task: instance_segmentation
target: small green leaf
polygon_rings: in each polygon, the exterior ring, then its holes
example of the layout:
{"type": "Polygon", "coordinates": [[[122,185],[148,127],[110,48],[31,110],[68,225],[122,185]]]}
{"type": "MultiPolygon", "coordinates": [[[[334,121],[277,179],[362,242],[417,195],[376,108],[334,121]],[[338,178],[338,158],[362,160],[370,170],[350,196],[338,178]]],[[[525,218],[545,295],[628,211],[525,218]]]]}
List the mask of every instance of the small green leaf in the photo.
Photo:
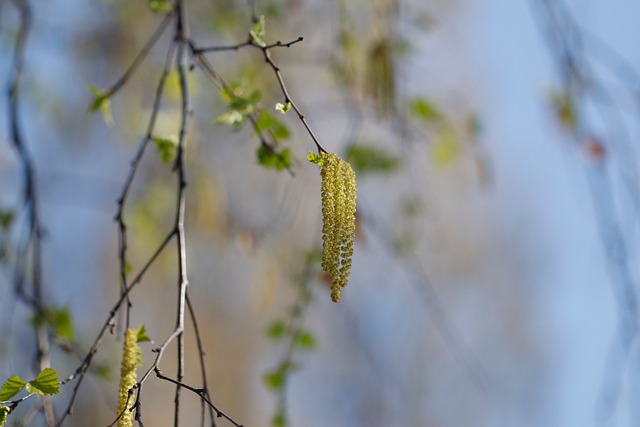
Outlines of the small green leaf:
{"type": "Polygon", "coordinates": [[[68,342],[72,341],[74,337],[72,318],[68,307],[64,307],[59,309],[50,309],[46,310],[45,315],[49,324],[53,330],[54,333],[58,338],[68,342]]]}
{"type": "Polygon", "coordinates": [[[148,5],[150,9],[153,13],[160,13],[164,14],[169,13],[173,10],[173,6],[171,4],[168,0],[148,0],[148,5]]]}
{"type": "Polygon", "coordinates": [[[552,91],[550,94],[550,100],[555,112],[558,123],[566,130],[570,131],[575,130],[577,126],[576,101],[573,93],[570,89],[563,92],[552,91]]]}
{"type": "Polygon", "coordinates": [[[138,343],[145,342],[152,342],[152,341],[148,335],[146,329],[144,325],[142,325],[138,328],[137,337],[137,341],[138,343]]]}
{"type": "Polygon", "coordinates": [[[434,142],[432,148],[432,157],[433,161],[436,166],[446,166],[452,163],[458,156],[460,152],[460,149],[455,130],[454,128],[448,126],[441,129],[437,138],[434,142]]]}
{"type": "Polygon", "coordinates": [[[124,273],[125,277],[128,277],[131,273],[133,269],[132,265],[129,261],[125,261],[124,268],[124,273]]]}
{"type": "MultiPolygon", "coordinates": [[[[306,254],[306,261],[310,263],[320,263],[322,260],[322,250],[320,249],[311,249],[313,250],[309,250],[306,254]]],[[[311,156],[314,153],[310,153],[311,156]]]]}
{"type": "Polygon", "coordinates": [[[153,137],[154,144],[155,144],[161,159],[162,163],[167,164],[172,162],[175,158],[177,151],[178,143],[179,145],[178,137],[174,135],[172,135],[165,137],[153,137]]]}
{"type": "Polygon", "coordinates": [[[245,96],[241,88],[237,86],[233,93],[234,96],[230,97],[229,104],[229,108],[237,111],[243,114],[249,114],[255,111],[256,104],[259,102],[262,96],[261,92],[257,90],[252,91],[249,95],[245,96]]]}
{"type": "Polygon", "coordinates": [[[263,376],[263,380],[268,389],[275,391],[281,390],[284,386],[285,378],[284,373],[280,371],[273,372],[267,373],[263,376]]]}
{"type": "Polygon", "coordinates": [[[283,427],[287,426],[287,422],[286,415],[282,409],[281,409],[272,417],[271,421],[271,425],[274,427],[283,427]]]}
{"type": "Polygon", "coordinates": [[[10,413],[10,407],[0,406],[0,427],[4,426],[6,422],[8,414],[10,413]]]}
{"type": "Polygon", "coordinates": [[[33,393],[39,395],[50,395],[60,393],[59,383],[59,379],[56,371],[51,368],[45,368],[35,379],[26,384],[26,389],[29,393],[33,393]]]}
{"type": "Polygon", "coordinates": [[[9,210],[0,210],[0,228],[7,230],[10,226],[14,218],[14,212],[9,210]]]}
{"type": "Polygon", "coordinates": [[[220,124],[228,124],[240,128],[238,127],[244,123],[245,116],[236,110],[231,110],[218,116],[215,121],[220,124]]]}
{"type": "Polygon", "coordinates": [[[277,103],[276,102],[275,109],[275,110],[280,112],[281,114],[285,114],[289,111],[291,107],[291,103],[289,102],[285,103],[287,104],[277,103]]]}
{"type": "Polygon", "coordinates": [[[111,114],[110,103],[110,99],[111,93],[103,91],[91,84],[87,84],[86,87],[94,96],[91,102],[89,107],[89,111],[94,112],[98,110],[101,110],[104,120],[107,125],[113,125],[113,119],[111,114]]]}
{"type": "Polygon", "coordinates": [[[250,32],[250,38],[252,42],[260,47],[266,47],[266,42],[264,41],[265,33],[265,16],[261,15],[258,20],[254,23],[250,32]]]}
{"type": "Polygon", "coordinates": [[[94,372],[100,377],[104,379],[110,379],[112,376],[112,368],[106,363],[98,363],[100,364],[96,364],[92,365],[92,371],[94,372]]]}
{"type": "Polygon", "coordinates": [[[274,149],[264,145],[261,145],[257,150],[258,163],[264,167],[279,171],[290,168],[292,164],[290,156],[290,151],[288,148],[276,153],[274,149]]]}
{"type": "Polygon", "coordinates": [[[298,335],[297,340],[297,345],[299,349],[304,350],[311,350],[315,348],[316,344],[315,339],[311,333],[306,331],[303,331],[298,335]]]}
{"type": "Polygon", "coordinates": [[[421,97],[417,97],[412,100],[410,104],[410,109],[413,115],[418,118],[422,120],[427,124],[432,124],[437,123],[443,120],[444,116],[434,104],[430,101],[421,97]]]}
{"type": "Polygon", "coordinates": [[[15,375],[8,378],[5,382],[0,389],[0,401],[8,401],[21,391],[23,387],[27,384],[27,382],[15,375]]]}
{"type": "Polygon", "coordinates": [[[307,157],[307,160],[312,163],[316,164],[321,167],[323,166],[323,161],[322,156],[321,156],[310,151],[307,157]]]}
{"type": "Polygon", "coordinates": [[[286,329],[286,326],[284,321],[279,320],[274,322],[270,324],[267,330],[267,334],[270,339],[277,340],[283,337],[285,333],[286,329]]]}
{"type": "Polygon", "coordinates": [[[384,150],[372,145],[360,145],[351,145],[346,154],[345,158],[352,166],[355,172],[359,174],[370,173],[391,173],[396,171],[400,165],[400,159],[384,150]]]}
{"type": "Polygon", "coordinates": [[[271,133],[276,139],[280,140],[284,140],[290,138],[290,132],[287,126],[283,122],[276,118],[266,111],[262,111],[256,123],[255,128],[255,133],[267,131],[271,133]]]}
{"type": "Polygon", "coordinates": [[[399,256],[406,256],[412,254],[415,250],[415,245],[416,247],[414,236],[409,233],[405,232],[401,234],[403,235],[398,236],[394,243],[395,243],[395,247],[396,251],[399,256]]]}

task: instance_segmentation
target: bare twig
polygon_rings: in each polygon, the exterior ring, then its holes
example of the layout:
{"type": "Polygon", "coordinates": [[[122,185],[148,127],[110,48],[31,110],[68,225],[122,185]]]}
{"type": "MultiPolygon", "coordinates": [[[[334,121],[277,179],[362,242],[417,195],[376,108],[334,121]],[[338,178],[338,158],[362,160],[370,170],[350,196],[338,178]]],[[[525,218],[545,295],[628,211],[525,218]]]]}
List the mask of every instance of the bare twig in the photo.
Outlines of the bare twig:
{"type": "Polygon", "coordinates": [[[115,84],[114,84],[106,91],[105,96],[110,97],[116,93],[127,83],[142,61],[145,58],[164,32],[174,17],[174,13],[165,15],[159,26],[145,45],[137,55],[130,66],[115,84]]]}
{"type": "Polygon", "coordinates": [[[224,418],[232,424],[237,427],[244,427],[243,425],[238,423],[226,414],[220,410],[205,396],[204,389],[198,389],[178,381],[166,376],[155,366],[154,371],[157,377],[163,380],[170,382],[174,384],[178,387],[187,389],[187,390],[191,391],[199,396],[215,411],[218,418],[224,418]]]}

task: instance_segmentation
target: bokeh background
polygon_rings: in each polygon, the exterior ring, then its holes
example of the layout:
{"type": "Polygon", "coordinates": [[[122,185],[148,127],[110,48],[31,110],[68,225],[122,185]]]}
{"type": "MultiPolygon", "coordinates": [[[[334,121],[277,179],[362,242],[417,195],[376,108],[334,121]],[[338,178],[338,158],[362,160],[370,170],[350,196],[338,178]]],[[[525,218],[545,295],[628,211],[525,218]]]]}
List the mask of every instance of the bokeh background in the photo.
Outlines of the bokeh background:
{"type": "MultiPolygon", "coordinates": [[[[443,1],[439,0],[317,1],[313,0],[249,1],[187,1],[192,37],[201,46],[229,45],[246,40],[253,12],[266,15],[266,40],[287,42],[303,35],[304,42],[272,51],[291,93],[325,148],[358,163],[358,231],[352,276],[339,304],[331,303],[327,283],[312,255],[322,245],[318,168],[304,160],[314,144],[293,112],[281,117],[272,107],[283,100],[272,71],[254,48],[206,55],[225,80],[262,93],[260,105],[286,124],[292,136],[282,144],[291,150],[295,175],[261,167],[254,154],[259,143],[248,125],[237,131],[215,119],[228,110],[218,90],[197,67],[188,76],[194,104],[187,156],[187,237],[190,290],[202,330],[212,400],[222,411],[246,426],[270,426],[279,403],[284,401],[290,426],[632,426],[640,424],[637,325],[639,184],[637,156],[640,61],[637,46],[640,3],[628,0],[443,1]],[[287,337],[278,338],[273,326],[290,318],[292,308],[308,339],[290,353],[287,337]],[[281,389],[264,379],[289,356],[296,366],[281,389]]],[[[26,68],[22,87],[21,124],[37,172],[44,228],[44,282],[47,305],[68,308],[73,320],[72,351],[54,345],[50,361],[63,378],[74,371],[119,295],[116,205],[134,155],[146,129],[156,87],[172,34],[169,28],[125,87],[111,98],[113,125],[86,109],[92,99],[86,83],[105,89],[118,79],[161,21],[143,1],[65,1],[33,3],[33,26],[26,50],[26,68]]],[[[0,378],[31,375],[32,342],[28,310],[13,294],[15,247],[26,221],[20,214],[23,187],[21,166],[9,138],[6,99],[0,105],[0,209],[17,212],[15,221],[1,233],[3,252],[0,279],[0,378]]],[[[134,184],[127,214],[132,271],[138,271],[172,226],[175,202],[175,175],[150,146],[134,184]]],[[[173,246],[161,256],[132,295],[132,325],[144,324],[157,344],[172,332],[175,321],[176,255],[173,246]]],[[[109,425],[116,417],[120,341],[108,335],[67,425],[109,425]]],[[[143,413],[146,425],[169,425],[173,417],[173,386],[152,377],[145,385],[143,413]]],[[[0,78],[7,81],[19,20],[12,1],[0,1],[0,78]]],[[[177,133],[180,94],[175,73],[170,75],[156,130],[157,135],[177,133]]],[[[200,376],[192,331],[187,331],[187,382],[197,384],[200,376]]],[[[199,400],[185,393],[184,425],[199,425],[199,400]]],[[[176,352],[171,349],[162,363],[163,372],[171,376],[176,352]]],[[[69,386],[54,401],[59,412],[69,400],[69,386]]],[[[152,344],[143,346],[145,366],[153,359],[152,344]]],[[[26,403],[12,417],[28,416],[26,403]]]]}

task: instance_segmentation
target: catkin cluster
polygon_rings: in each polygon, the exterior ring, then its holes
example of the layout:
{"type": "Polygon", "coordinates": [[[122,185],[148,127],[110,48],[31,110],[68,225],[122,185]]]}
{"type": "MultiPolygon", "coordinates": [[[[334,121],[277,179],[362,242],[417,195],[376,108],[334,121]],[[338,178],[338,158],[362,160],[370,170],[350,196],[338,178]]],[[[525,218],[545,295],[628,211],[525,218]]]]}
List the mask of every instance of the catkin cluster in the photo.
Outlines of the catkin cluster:
{"type": "Polygon", "coordinates": [[[123,348],[123,352],[120,375],[118,415],[121,415],[118,421],[118,427],[133,427],[133,413],[129,409],[132,404],[132,399],[128,398],[129,390],[133,388],[137,381],[136,374],[136,369],[141,361],[140,349],[137,344],[137,338],[138,330],[133,328],[128,328],[125,332],[123,348]]]}
{"type": "Polygon", "coordinates": [[[355,174],[349,163],[332,153],[322,153],[321,176],[322,180],[321,189],[323,225],[323,239],[322,268],[330,274],[332,279],[331,297],[334,302],[339,302],[342,287],[347,285],[352,264],[353,246],[355,235],[356,187],[355,174]]]}

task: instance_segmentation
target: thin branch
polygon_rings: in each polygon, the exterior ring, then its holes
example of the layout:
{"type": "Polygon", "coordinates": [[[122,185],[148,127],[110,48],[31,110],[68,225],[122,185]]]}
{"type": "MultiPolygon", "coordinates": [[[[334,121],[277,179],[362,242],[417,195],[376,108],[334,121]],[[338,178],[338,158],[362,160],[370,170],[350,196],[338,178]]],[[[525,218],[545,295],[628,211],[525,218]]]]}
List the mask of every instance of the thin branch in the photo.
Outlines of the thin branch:
{"type": "MultiPolygon", "coordinates": [[[[127,228],[124,218],[124,212],[131,187],[146,149],[152,139],[163,93],[164,86],[174,60],[176,51],[176,44],[172,43],[168,51],[163,70],[156,91],[150,118],[145,137],[139,147],[137,152],[132,161],[130,170],[118,200],[118,208],[115,219],[118,225],[118,247],[120,270],[121,292],[124,292],[127,286],[127,259],[126,255],[127,249],[127,228]]],[[[127,298],[126,328],[129,326],[129,309],[132,305],[127,298]]]]}
{"type": "Polygon", "coordinates": [[[166,376],[156,367],[154,371],[157,377],[161,379],[172,383],[181,388],[184,388],[191,391],[199,396],[215,411],[218,418],[224,418],[235,426],[238,427],[244,427],[243,425],[238,423],[215,406],[204,394],[204,390],[195,388],[166,376]]]}
{"type": "Polygon", "coordinates": [[[216,46],[201,48],[193,49],[193,54],[197,55],[210,52],[229,51],[231,50],[236,51],[240,49],[240,48],[247,47],[252,45],[251,41],[247,41],[233,45],[227,46],[216,46]]]}
{"type": "MultiPolygon", "coordinates": [[[[175,224],[177,235],[178,267],[178,298],[175,335],[177,336],[177,379],[181,382],[184,375],[184,338],[185,308],[188,282],[186,260],[186,238],[184,226],[186,201],[185,192],[186,184],[186,169],[184,156],[186,149],[189,119],[191,113],[190,94],[188,88],[186,72],[189,68],[187,55],[189,50],[189,29],[186,9],[184,0],[178,0],[176,4],[176,40],[178,47],[177,69],[179,74],[181,101],[182,99],[180,132],[174,169],[177,173],[177,200],[175,224]]],[[[181,388],[177,385],[175,393],[174,422],[175,427],[179,427],[180,399],[181,388]]]]}
{"type": "Polygon", "coordinates": [[[126,84],[137,69],[143,60],[148,54],[155,44],[159,39],[174,17],[174,13],[165,15],[159,26],[145,45],[137,55],[130,66],[115,84],[114,84],[106,91],[105,96],[110,97],[116,93],[126,84]]]}
{"type": "MultiPolygon", "coordinates": [[[[205,397],[210,399],[210,394],[207,379],[206,367],[204,357],[206,353],[205,352],[195,312],[188,292],[187,291],[186,299],[187,305],[194,330],[198,349],[198,353],[201,373],[201,378],[205,397]]],[[[215,419],[213,415],[213,408],[209,407],[210,417],[212,422],[212,426],[216,427],[215,419]]],[[[203,406],[202,408],[201,425],[204,427],[205,420],[204,419],[204,399],[201,400],[203,406]]]]}
{"type": "Polygon", "coordinates": [[[224,46],[215,46],[199,48],[194,48],[193,53],[197,55],[205,53],[225,51],[237,51],[242,48],[247,47],[255,47],[259,49],[269,49],[279,47],[289,47],[299,42],[303,42],[303,37],[298,37],[298,38],[289,42],[285,43],[278,41],[275,43],[267,45],[263,47],[258,46],[250,40],[240,43],[234,45],[224,46]]]}
{"type": "Polygon", "coordinates": [[[320,144],[317,138],[300,109],[292,99],[282,76],[281,70],[276,64],[271,57],[270,51],[266,47],[261,49],[265,60],[271,67],[276,76],[279,85],[284,96],[284,104],[290,103],[295,112],[297,113],[298,117],[305,127],[314,142],[319,153],[325,153],[327,152],[320,144]]]}

